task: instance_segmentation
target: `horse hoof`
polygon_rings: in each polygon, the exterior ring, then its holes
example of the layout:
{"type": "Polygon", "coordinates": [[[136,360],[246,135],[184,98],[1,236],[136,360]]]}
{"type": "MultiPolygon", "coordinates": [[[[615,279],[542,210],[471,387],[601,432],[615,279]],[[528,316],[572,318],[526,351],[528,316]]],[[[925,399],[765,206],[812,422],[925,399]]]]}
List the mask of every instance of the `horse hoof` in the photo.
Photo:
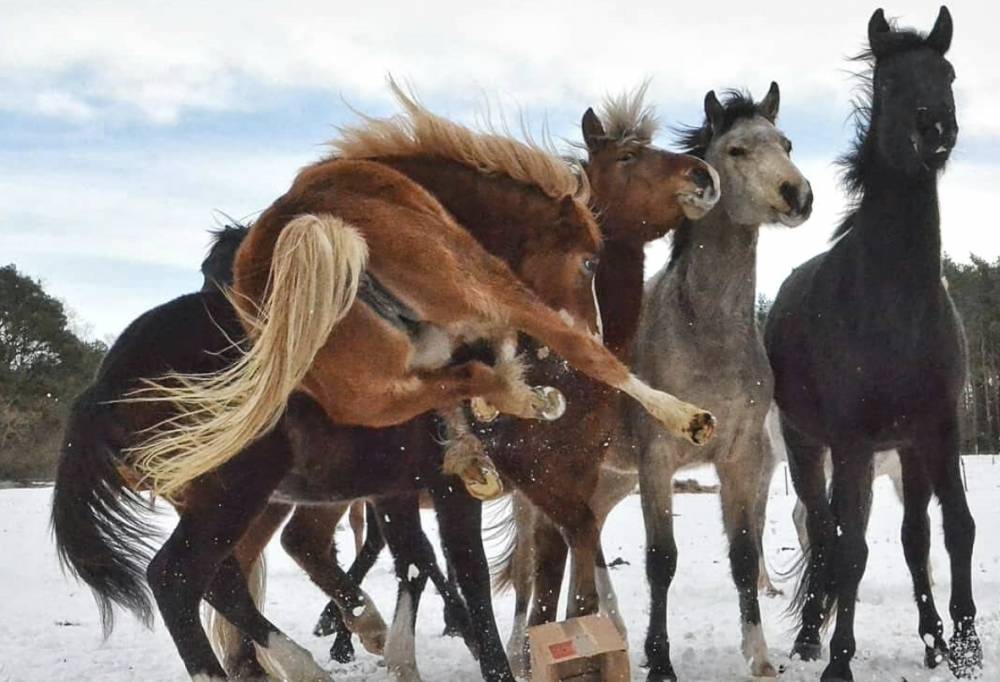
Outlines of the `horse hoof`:
{"type": "Polygon", "coordinates": [[[961,679],[970,679],[976,677],[981,673],[983,666],[983,653],[980,640],[972,626],[966,626],[965,630],[960,634],[953,635],[948,646],[948,662],[949,668],[955,677],[961,679]]]}
{"type": "Polygon", "coordinates": [[[532,389],[543,398],[545,404],[540,413],[540,418],[545,421],[555,421],[562,417],[565,413],[567,407],[567,403],[563,393],[554,387],[546,386],[540,386],[532,389]]]}
{"type": "Polygon", "coordinates": [[[948,657],[948,653],[947,649],[940,645],[936,645],[933,647],[925,647],[925,652],[924,663],[926,668],[930,669],[934,669],[948,657]]]}
{"type": "Polygon", "coordinates": [[[802,643],[796,642],[790,655],[792,659],[797,658],[804,661],[812,661],[821,659],[822,649],[820,643],[802,643]]]}
{"type": "Polygon", "coordinates": [[[464,471],[462,477],[466,489],[472,497],[481,501],[488,501],[499,497],[504,491],[503,485],[497,472],[492,466],[478,465],[464,471]],[[475,470],[478,475],[470,475],[470,470],[475,470]]]}
{"type": "Polygon", "coordinates": [[[691,442],[697,445],[701,445],[705,443],[714,436],[716,422],[714,416],[708,412],[703,411],[697,413],[692,416],[685,431],[691,442]]]}
{"type": "Polygon", "coordinates": [[[484,423],[489,423],[495,420],[500,414],[499,410],[494,406],[481,398],[477,397],[470,400],[470,407],[477,421],[484,423]]]}

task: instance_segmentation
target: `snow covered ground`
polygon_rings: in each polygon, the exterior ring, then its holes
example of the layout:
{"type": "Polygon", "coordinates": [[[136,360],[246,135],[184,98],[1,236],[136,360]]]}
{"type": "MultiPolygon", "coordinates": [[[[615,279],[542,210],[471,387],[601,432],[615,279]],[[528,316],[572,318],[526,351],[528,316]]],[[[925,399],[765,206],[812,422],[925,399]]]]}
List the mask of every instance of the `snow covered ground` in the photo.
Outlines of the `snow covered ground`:
{"type": "MultiPolygon", "coordinates": [[[[51,488],[0,490],[0,682],[181,682],[187,675],[161,622],[150,632],[124,614],[110,639],[103,642],[97,612],[89,589],[64,577],[59,570],[47,524],[51,488]]],[[[738,650],[739,629],[735,591],[731,581],[716,494],[679,494],[676,501],[676,529],[680,560],[671,592],[669,620],[674,666],[685,682],[719,682],[749,678],[738,650]]],[[[941,682],[952,679],[946,668],[930,672],[922,667],[923,648],[916,634],[917,620],[899,540],[901,510],[887,478],[877,479],[869,539],[870,555],[857,614],[858,653],[853,668],[857,682],[941,682]]],[[[982,679],[993,682],[1000,678],[1000,457],[966,457],[969,498],[979,528],[974,561],[974,586],[986,663],[982,679]]],[[[325,600],[276,544],[268,550],[270,576],[266,609],[270,618],[313,653],[339,682],[391,680],[380,660],[358,648],[358,659],[349,665],[332,664],[326,655],[330,640],[313,638],[310,631],[325,600]]],[[[604,536],[608,560],[620,558],[627,562],[611,572],[630,629],[632,680],[645,680],[645,671],[639,667],[648,606],[643,564],[644,538],[638,496],[628,497],[610,517],[604,536]]],[[[429,586],[418,618],[417,659],[425,681],[470,682],[481,680],[477,666],[460,641],[441,637],[441,601],[429,586]]],[[[782,614],[788,597],[762,598],[764,625],[774,664],[787,666],[781,679],[791,682],[816,682],[825,663],[790,661],[787,654],[794,635],[782,614]]],[[[786,491],[784,464],[775,472],[765,537],[767,560],[778,569],[789,565],[797,545],[791,519],[794,495],[786,491]]],[[[933,504],[932,566],[936,581],[935,596],[950,636],[947,612],[950,577],[941,535],[939,509],[933,504]]],[[[387,617],[392,613],[396,589],[387,553],[383,555],[364,585],[387,617]]],[[[496,597],[498,624],[505,640],[510,628],[514,600],[510,594],[496,597]]],[[[679,477],[714,482],[710,468],[683,471],[679,477]]],[[[340,541],[343,560],[350,561],[353,544],[346,531],[340,541]]],[[[431,539],[436,543],[436,529],[431,512],[422,512],[431,539]]]]}

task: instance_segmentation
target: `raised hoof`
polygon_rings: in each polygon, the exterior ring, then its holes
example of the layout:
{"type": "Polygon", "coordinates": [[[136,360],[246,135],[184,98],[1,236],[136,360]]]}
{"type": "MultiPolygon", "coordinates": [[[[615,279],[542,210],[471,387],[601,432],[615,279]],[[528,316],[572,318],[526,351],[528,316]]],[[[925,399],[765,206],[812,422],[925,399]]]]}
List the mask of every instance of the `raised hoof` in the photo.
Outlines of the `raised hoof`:
{"type": "Polygon", "coordinates": [[[474,462],[463,470],[460,475],[467,491],[473,497],[481,501],[488,501],[496,498],[503,494],[504,490],[502,482],[498,473],[491,462],[486,458],[476,458],[474,462]]]}
{"type": "Polygon", "coordinates": [[[820,660],[822,653],[822,648],[820,644],[816,643],[802,643],[796,642],[790,655],[793,660],[797,658],[804,661],[809,661],[820,660]]]}
{"type": "Polygon", "coordinates": [[[691,418],[687,426],[684,430],[686,437],[694,444],[701,445],[709,441],[714,435],[716,422],[714,417],[710,412],[703,411],[694,414],[691,418]]]}
{"type": "Polygon", "coordinates": [[[499,416],[500,412],[496,407],[489,403],[485,399],[478,397],[470,399],[470,407],[476,420],[483,423],[489,423],[493,421],[499,416]]]}
{"type": "Polygon", "coordinates": [[[948,662],[949,668],[954,676],[960,679],[970,679],[976,677],[982,672],[983,664],[983,654],[980,640],[972,626],[968,626],[963,633],[954,635],[949,642],[948,649],[948,662]]]}
{"type": "Polygon", "coordinates": [[[547,421],[555,421],[561,418],[565,414],[567,406],[566,400],[562,392],[553,387],[547,386],[539,386],[532,388],[534,392],[542,397],[545,404],[539,415],[542,420],[547,421]]]}

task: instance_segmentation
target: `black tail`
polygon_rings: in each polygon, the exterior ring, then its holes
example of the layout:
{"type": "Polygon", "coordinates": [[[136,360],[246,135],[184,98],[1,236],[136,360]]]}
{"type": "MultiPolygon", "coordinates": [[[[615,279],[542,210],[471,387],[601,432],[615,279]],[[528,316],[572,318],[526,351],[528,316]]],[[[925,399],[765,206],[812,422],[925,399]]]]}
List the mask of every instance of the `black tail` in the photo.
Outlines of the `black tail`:
{"type": "Polygon", "coordinates": [[[820,626],[821,631],[826,630],[831,623],[836,612],[837,592],[831,558],[833,543],[832,533],[825,532],[819,547],[808,546],[796,559],[788,571],[778,573],[782,579],[798,573],[798,578],[794,593],[785,611],[785,616],[793,620],[794,628],[800,628],[803,623],[802,617],[804,605],[812,598],[818,598],[825,617],[820,626]],[[816,551],[820,553],[814,562],[813,555],[816,551]]]}
{"type": "Polygon", "coordinates": [[[154,610],[145,572],[154,551],[153,541],[161,534],[146,514],[150,511],[150,503],[131,490],[116,467],[117,449],[108,442],[108,407],[94,399],[92,388],[77,398],[66,427],[53,493],[51,524],[61,566],[91,587],[98,605],[105,637],[114,629],[114,604],[131,611],[148,626],[152,624],[154,610]]]}

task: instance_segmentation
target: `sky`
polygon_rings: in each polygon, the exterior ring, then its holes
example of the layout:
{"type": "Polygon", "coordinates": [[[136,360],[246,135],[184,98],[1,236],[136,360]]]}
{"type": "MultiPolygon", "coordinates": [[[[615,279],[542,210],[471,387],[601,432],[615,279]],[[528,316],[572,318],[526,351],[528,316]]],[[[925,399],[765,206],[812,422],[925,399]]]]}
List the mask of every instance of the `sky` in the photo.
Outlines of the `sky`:
{"type": "MultiPolygon", "coordinates": [[[[423,103],[436,112],[472,126],[486,117],[524,118],[535,135],[547,129],[557,140],[580,141],[579,121],[585,109],[651,79],[647,97],[665,125],[656,143],[671,148],[670,126],[701,124],[705,92],[740,87],[761,98],[773,79],[782,89],[778,124],[794,143],[793,159],[814,185],[814,216],[799,228],[768,227],[762,234],[758,257],[758,291],[772,297],[792,268],[823,249],[845,206],[835,162],[854,136],[850,113],[859,65],[847,60],[864,46],[868,20],[878,4],[853,0],[806,4],[779,0],[758,4],[722,0],[706,3],[505,0],[501,2],[313,2],[90,0],[69,11],[67,2],[0,0],[0,265],[12,263],[65,303],[82,334],[109,340],[143,311],[201,286],[200,266],[213,229],[230,217],[250,220],[286,190],[298,169],[322,155],[337,126],[358,121],[354,110],[381,117],[396,112],[386,84],[387,73],[412,88],[423,103]]],[[[1000,51],[989,2],[949,4],[956,25],[950,58],[955,68],[960,140],[940,184],[944,251],[957,261],[1000,257],[1000,236],[987,217],[1000,179],[1000,51]]],[[[902,25],[929,31],[941,5],[923,0],[908,0],[883,9],[902,25]]],[[[648,248],[647,274],[664,264],[669,248],[663,241],[648,248]]]]}

